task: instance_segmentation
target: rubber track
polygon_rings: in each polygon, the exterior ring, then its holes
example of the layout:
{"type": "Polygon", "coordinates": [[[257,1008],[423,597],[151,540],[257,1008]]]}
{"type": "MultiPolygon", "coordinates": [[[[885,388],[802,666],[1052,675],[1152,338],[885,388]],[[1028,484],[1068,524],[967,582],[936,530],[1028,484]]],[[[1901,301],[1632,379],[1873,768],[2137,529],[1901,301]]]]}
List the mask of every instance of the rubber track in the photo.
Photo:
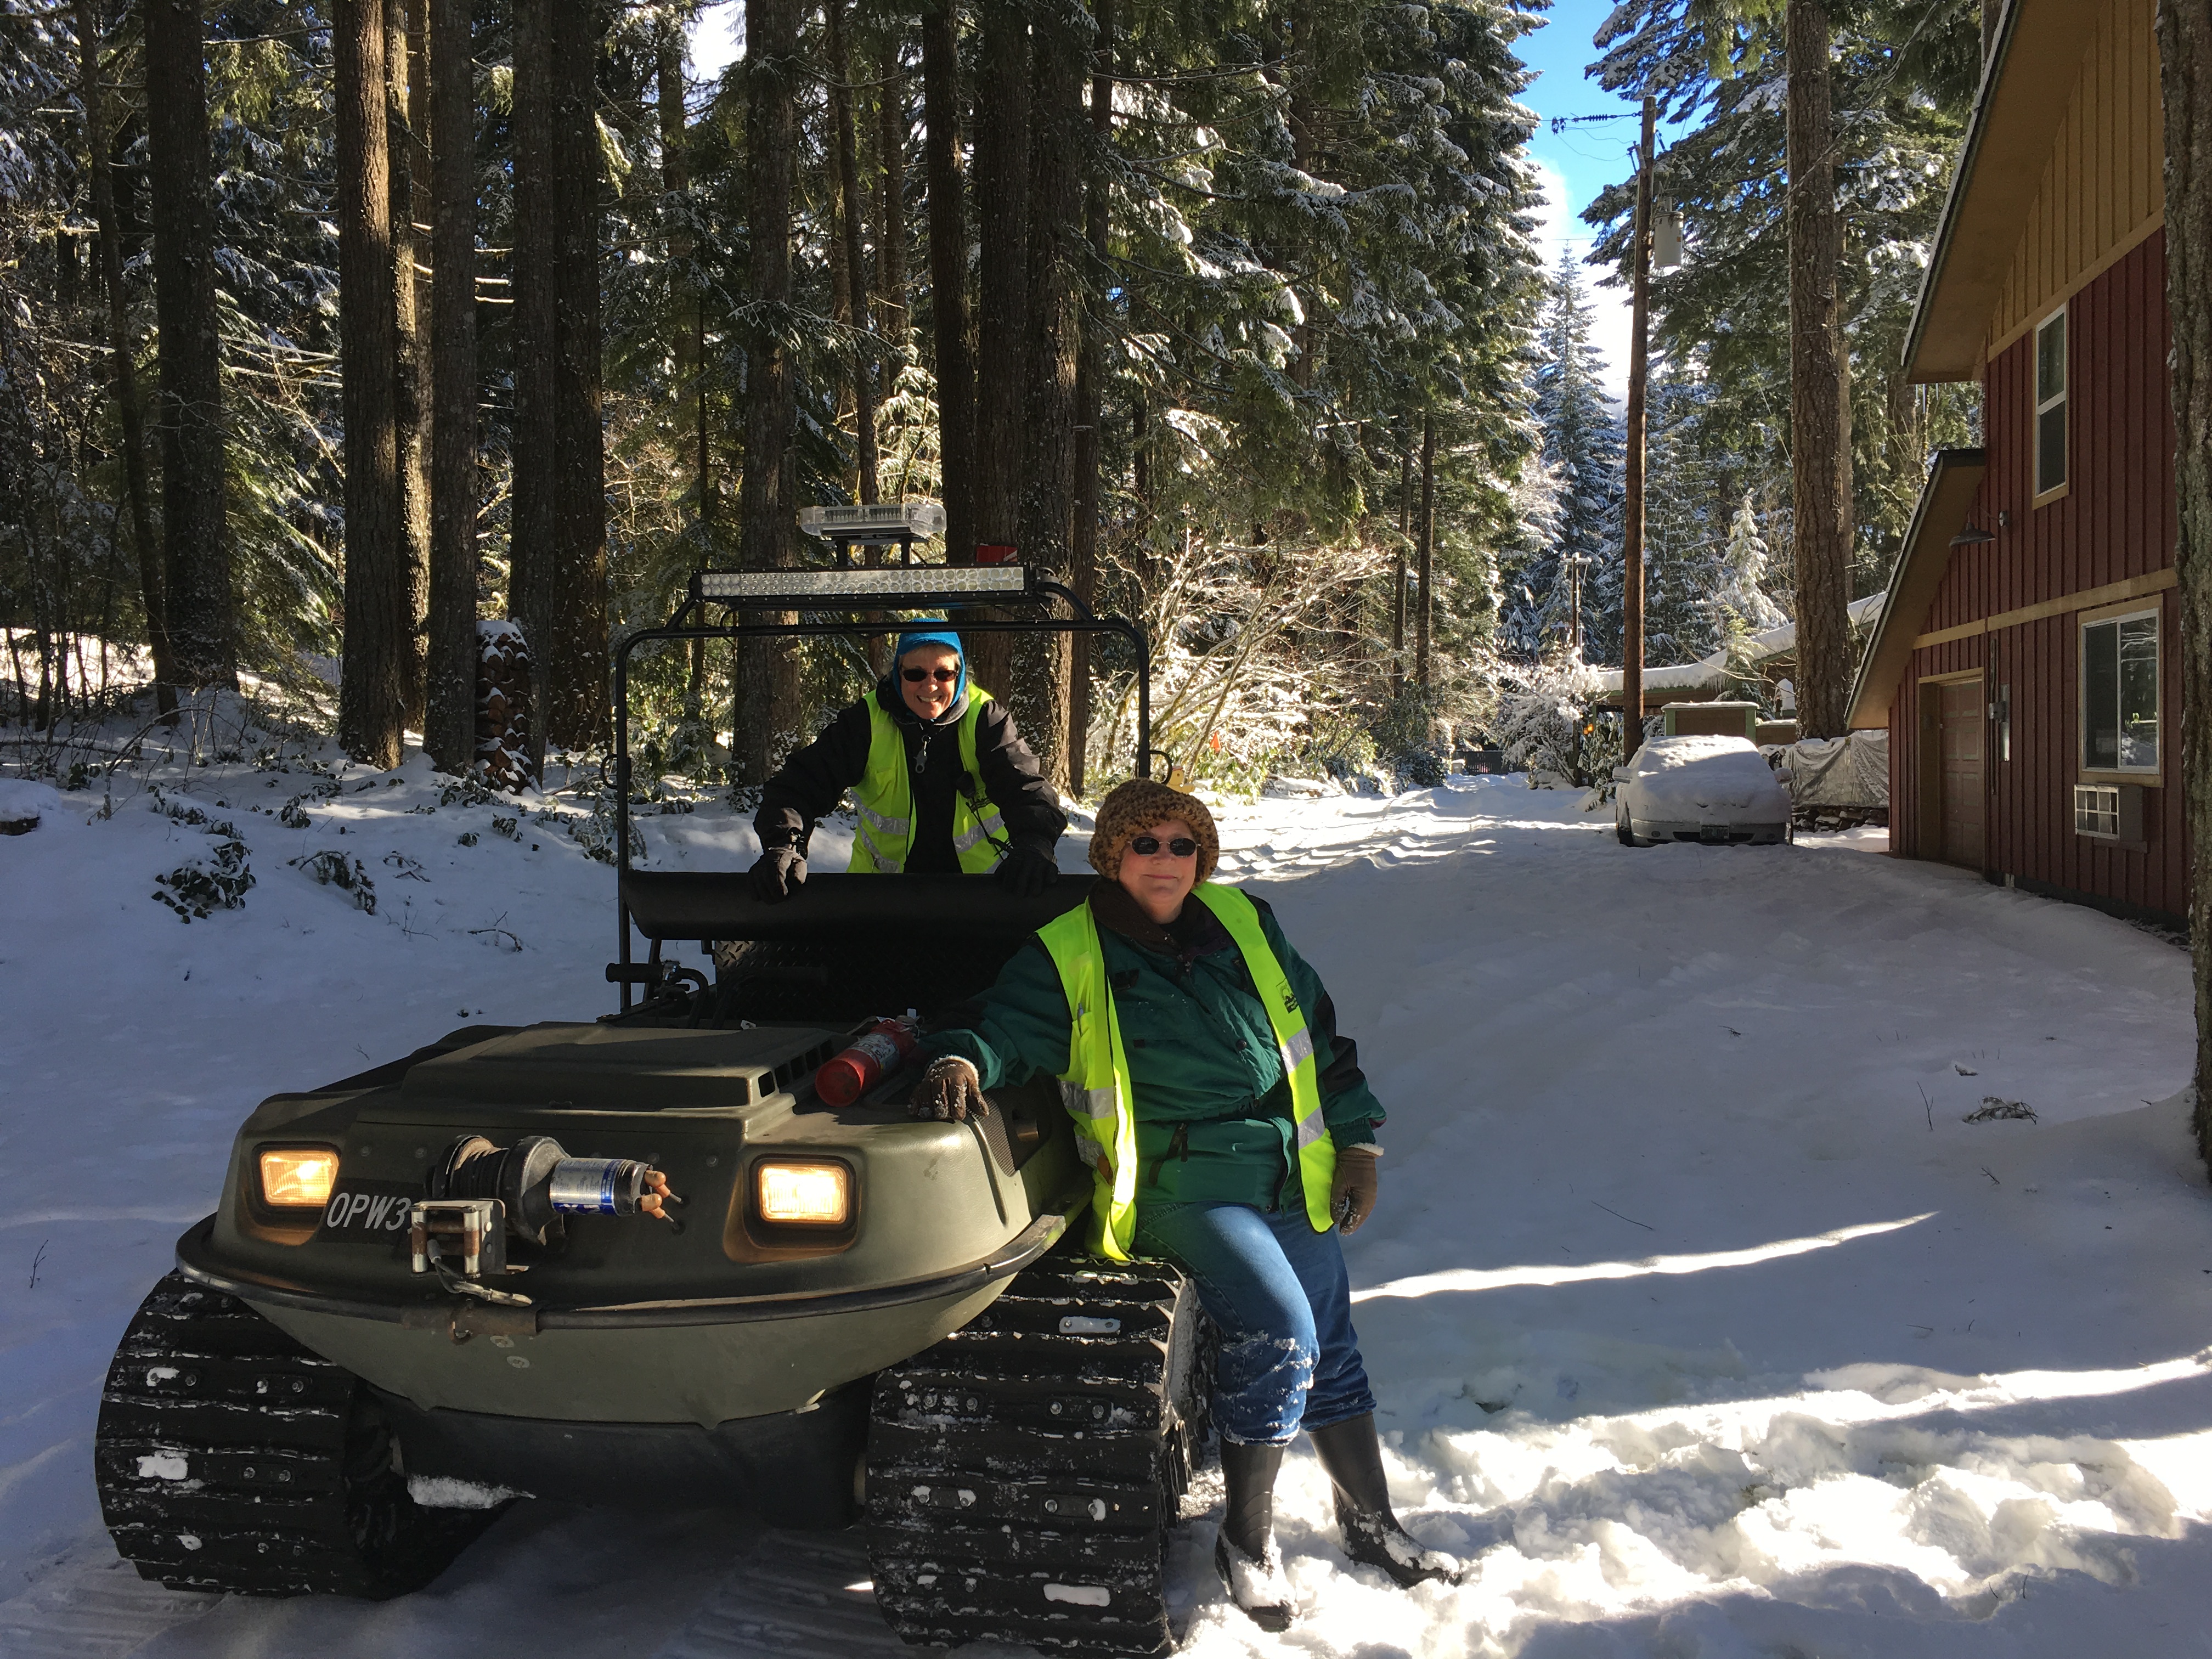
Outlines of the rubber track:
{"type": "Polygon", "coordinates": [[[425,1585],[490,1521],[492,1512],[421,1510],[412,1500],[368,1389],[352,1373],[309,1352],[243,1303],[171,1273],[149,1294],[128,1328],[106,1376],[95,1440],[95,1474],[104,1518],[118,1551],[145,1577],[174,1589],[267,1596],[328,1594],[381,1599],[425,1585]]]}
{"type": "Polygon", "coordinates": [[[870,1432],[868,1534],[876,1597],[892,1628],[908,1642],[940,1646],[986,1639],[1077,1654],[1157,1655],[1173,1648],[1163,1582],[1168,1536],[1206,1437],[1212,1342],[1193,1292],[1179,1272],[1158,1261],[1112,1267],[1058,1253],[1024,1272],[976,1321],[878,1380],[870,1432]],[[1067,1321],[1118,1321],[1120,1329],[1103,1334],[1067,1321]]]}

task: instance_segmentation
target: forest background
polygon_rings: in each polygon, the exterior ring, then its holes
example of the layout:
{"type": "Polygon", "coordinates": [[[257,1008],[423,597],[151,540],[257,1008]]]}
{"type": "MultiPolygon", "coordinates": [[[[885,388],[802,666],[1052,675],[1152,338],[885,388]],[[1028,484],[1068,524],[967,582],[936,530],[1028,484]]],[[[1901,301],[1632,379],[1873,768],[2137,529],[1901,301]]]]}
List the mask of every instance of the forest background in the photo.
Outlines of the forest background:
{"type": "MultiPolygon", "coordinates": [[[[411,730],[447,770],[471,761],[478,620],[514,617],[531,641],[535,742],[571,757],[604,751],[610,646],[667,616],[692,570],[818,562],[795,520],[809,501],[942,500],[951,561],[1004,546],[1145,625],[1154,656],[1156,743],[1218,787],[1252,787],[1271,769],[1428,776],[1446,739],[1481,737],[1510,695],[1573,700],[1620,647],[1624,425],[1593,338],[1589,283],[1622,281],[1633,161],[1589,208],[1589,259],[1543,258],[1523,57],[1547,0],[1369,5],[1352,0],[945,0],[921,15],[861,0],[745,0],[740,56],[711,80],[687,70],[696,5],[559,0],[0,0],[0,607],[19,750],[52,767],[67,734],[136,704],[150,720],[247,679],[330,720],[349,753],[388,766],[411,730]]],[[[1686,259],[1654,276],[1647,662],[1687,661],[1795,612],[1784,26],[1808,0],[1627,0],[1599,20],[1586,57],[1594,94],[1661,100],[1656,196],[1683,221],[1686,259]]],[[[1848,371],[1849,594],[1881,591],[1934,447],[1972,441],[1975,389],[1905,386],[1898,354],[1982,61],[1975,0],[1828,0],[1838,292],[1848,371]]],[[[883,666],[857,643],[642,653],[635,684],[647,765],[746,787],[883,666]]],[[[1133,661],[1060,643],[976,651],[978,678],[1011,703],[1054,780],[1074,794],[1130,767],[1133,661]]]]}

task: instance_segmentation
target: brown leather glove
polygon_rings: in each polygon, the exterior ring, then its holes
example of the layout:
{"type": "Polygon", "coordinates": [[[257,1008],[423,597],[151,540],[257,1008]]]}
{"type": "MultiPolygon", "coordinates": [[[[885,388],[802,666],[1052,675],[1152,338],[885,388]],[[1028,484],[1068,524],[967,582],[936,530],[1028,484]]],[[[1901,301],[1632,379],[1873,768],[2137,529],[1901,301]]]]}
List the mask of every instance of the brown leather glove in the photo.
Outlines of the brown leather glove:
{"type": "Polygon", "coordinates": [[[908,1102],[909,1115],[918,1119],[960,1121],[986,1115],[990,1109],[981,1091],[979,1073],[970,1062],[956,1055],[942,1055],[928,1065],[908,1102]]]}
{"type": "Polygon", "coordinates": [[[808,871],[805,857],[796,847],[786,846],[765,849],[749,872],[752,896],[763,902],[776,902],[790,897],[806,881],[808,871]]]}
{"type": "Polygon", "coordinates": [[[1337,1153],[1330,1198],[1330,1211],[1341,1234],[1355,1233],[1374,1210],[1378,1194],[1379,1154],[1364,1149],[1342,1148],[1337,1153]]]}

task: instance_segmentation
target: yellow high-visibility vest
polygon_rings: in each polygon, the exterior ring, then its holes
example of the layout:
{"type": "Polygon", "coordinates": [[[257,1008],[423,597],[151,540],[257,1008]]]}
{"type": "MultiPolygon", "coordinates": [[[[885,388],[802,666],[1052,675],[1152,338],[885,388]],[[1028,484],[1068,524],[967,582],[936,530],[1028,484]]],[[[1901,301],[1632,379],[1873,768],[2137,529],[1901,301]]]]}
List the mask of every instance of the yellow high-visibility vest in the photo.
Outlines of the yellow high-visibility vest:
{"type": "MultiPolygon", "coordinates": [[[[1128,1261],[1135,1232],[1139,1160],[1133,1097],[1124,1046],[1096,921],[1086,902],[1040,929],[1038,934],[1059,972],[1072,1018],[1067,1067],[1060,1073],[1064,1103],[1077,1124],[1079,1144],[1094,1175],[1091,1252],[1115,1261],[1128,1261]]],[[[1297,1168],[1308,1219],[1316,1232],[1327,1232],[1333,1223],[1328,1205],[1337,1155],[1322,1115],[1312,1036],[1287,975],[1267,940],[1255,902],[1236,887],[1204,882],[1192,890],[1224,925],[1236,943],[1267,1011],[1290,1084],[1297,1168]]]]}
{"type": "MultiPolygon", "coordinates": [[[[911,850],[915,827],[912,775],[900,726],[872,694],[867,700],[871,725],[870,749],[863,776],[854,788],[860,818],[849,871],[865,873],[899,873],[904,870],[911,850]]],[[[963,778],[972,781],[977,794],[971,799],[963,787],[955,787],[951,830],[954,848],[963,872],[982,875],[994,869],[1006,850],[1006,832],[997,805],[983,794],[976,750],[976,724],[989,694],[970,682],[967,703],[957,727],[963,778]]]]}

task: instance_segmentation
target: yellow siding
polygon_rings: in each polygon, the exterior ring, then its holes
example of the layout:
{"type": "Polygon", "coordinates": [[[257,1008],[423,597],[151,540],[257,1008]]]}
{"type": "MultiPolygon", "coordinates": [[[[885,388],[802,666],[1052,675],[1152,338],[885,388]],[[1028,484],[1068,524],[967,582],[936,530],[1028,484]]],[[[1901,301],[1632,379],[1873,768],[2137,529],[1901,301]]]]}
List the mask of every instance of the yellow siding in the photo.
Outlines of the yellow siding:
{"type": "Polygon", "coordinates": [[[2158,53],[2154,28],[2155,0],[2041,0],[2041,3],[2100,5],[2102,16],[2071,94],[1990,324],[1988,354],[1992,356],[2053,306],[2155,227],[2163,214],[2163,139],[2158,53]]]}

